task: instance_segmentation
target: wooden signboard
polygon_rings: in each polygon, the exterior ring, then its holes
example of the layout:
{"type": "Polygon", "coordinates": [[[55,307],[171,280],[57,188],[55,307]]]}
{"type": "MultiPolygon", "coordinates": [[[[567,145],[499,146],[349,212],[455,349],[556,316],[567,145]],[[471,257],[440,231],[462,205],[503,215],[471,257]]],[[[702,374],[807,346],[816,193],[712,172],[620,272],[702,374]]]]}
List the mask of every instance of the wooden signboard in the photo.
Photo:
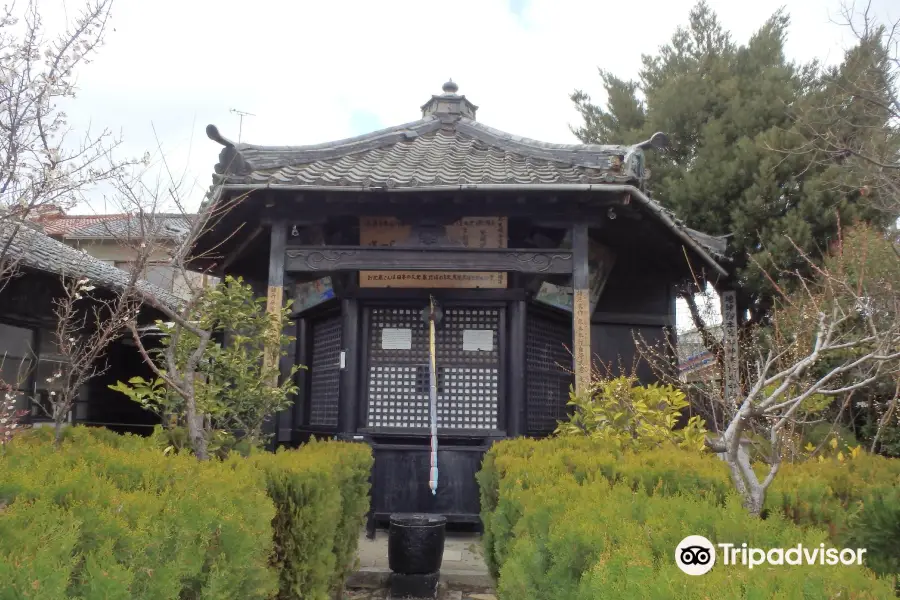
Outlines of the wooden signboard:
{"type": "MultiPolygon", "coordinates": [[[[359,276],[359,286],[365,288],[507,288],[507,274],[502,272],[424,271],[360,271],[359,276]]],[[[506,248],[508,241],[507,217],[471,217],[462,219],[446,227],[446,237],[456,245],[468,248],[506,248]]],[[[402,246],[408,244],[413,228],[392,218],[380,217],[361,217],[360,222],[360,246],[402,246]]]]}

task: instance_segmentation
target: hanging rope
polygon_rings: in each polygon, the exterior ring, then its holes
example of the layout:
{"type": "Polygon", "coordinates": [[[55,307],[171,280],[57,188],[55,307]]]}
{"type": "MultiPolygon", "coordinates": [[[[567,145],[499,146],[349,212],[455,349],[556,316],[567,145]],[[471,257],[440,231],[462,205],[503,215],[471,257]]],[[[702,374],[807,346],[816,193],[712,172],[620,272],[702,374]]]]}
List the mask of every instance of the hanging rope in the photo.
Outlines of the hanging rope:
{"type": "Polygon", "coordinates": [[[435,495],[438,487],[437,440],[437,383],[436,360],[435,331],[435,305],[433,296],[430,296],[429,325],[429,400],[430,410],[431,444],[430,463],[429,486],[433,495],[435,495]]]}

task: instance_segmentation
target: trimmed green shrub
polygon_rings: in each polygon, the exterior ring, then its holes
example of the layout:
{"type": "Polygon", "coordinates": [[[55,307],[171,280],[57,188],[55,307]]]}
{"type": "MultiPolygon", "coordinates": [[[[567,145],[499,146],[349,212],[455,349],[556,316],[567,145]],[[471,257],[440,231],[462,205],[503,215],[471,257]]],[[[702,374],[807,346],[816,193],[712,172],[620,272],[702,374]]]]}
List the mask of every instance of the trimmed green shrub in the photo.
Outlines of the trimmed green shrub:
{"type": "Polygon", "coordinates": [[[900,485],[891,489],[877,491],[856,511],[851,514],[846,530],[840,536],[845,546],[868,548],[870,568],[879,573],[900,573],[900,509],[900,485]]]}
{"type": "Polygon", "coordinates": [[[336,562],[332,548],[341,506],[339,490],[331,469],[326,464],[311,461],[300,452],[283,451],[273,455],[257,455],[251,460],[264,471],[267,492],[276,506],[276,515],[272,522],[275,549],[274,564],[279,574],[279,599],[327,599],[336,562]]]}
{"type": "MultiPolygon", "coordinates": [[[[758,538],[757,546],[808,544],[826,534],[834,546],[867,547],[866,565],[880,574],[894,574],[900,546],[875,533],[894,524],[896,502],[872,500],[897,488],[898,462],[864,454],[854,460],[786,465],[775,482],[767,504],[770,516],[765,520],[748,518],[733,494],[726,464],[713,456],[671,449],[634,453],[584,438],[553,438],[544,440],[519,439],[499,442],[487,453],[478,476],[481,493],[485,556],[488,566],[510,597],[559,597],[535,584],[530,588],[516,587],[515,579],[529,580],[524,574],[511,571],[513,563],[536,574],[546,557],[549,529],[573,518],[575,522],[600,521],[596,526],[625,530],[638,521],[650,532],[641,544],[661,549],[648,557],[643,549],[629,547],[622,539],[586,538],[579,558],[565,558],[562,569],[604,584],[586,591],[569,586],[570,597],[629,597],[609,590],[641,590],[634,567],[649,559],[649,597],[705,597],[694,586],[671,587],[666,578],[681,582],[716,578],[685,578],[673,563],[674,548],[687,533],[703,535],[714,541],[748,540],[774,527],[785,534],[758,538]],[[634,560],[622,562],[610,554],[607,564],[619,563],[623,571],[608,572],[591,561],[607,546],[634,560]],[[670,516],[673,540],[661,536],[660,547],[654,539],[669,529],[662,523],[647,525],[643,516],[650,507],[670,516]],[[684,511],[700,514],[696,521],[684,511]],[[815,526],[827,526],[825,532],[815,526]]],[[[823,579],[825,587],[797,587],[773,574],[774,580],[759,586],[760,597],[823,597],[835,590],[852,589],[847,579],[823,579]]],[[[731,597],[714,591],[732,589],[724,582],[710,588],[710,597],[731,597]]],[[[743,584],[738,572],[729,579],[743,584]]],[[[879,589],[863,584],[862,590],[879,589]]],[[[859,581],[870,581],[865,572],[859,581]]]]}
{"type": "Polygon", "coordinates": [[[56,451],[41,432],[25,435],[8,445],[0,463],[0,558],[0,598],[83,598],[184,600],[201,599],[269,599],[276,590],[277,576],[269,564],[272,548],[271,523],[276,511],[266,496],[259,473],[248,464],[201,463],[189,456],[164,456],[137,437],[113,436],[78,427],[68,429],[61,447],[56,451]]]}
{"type": "Polygon", "coordinates": [[[223,461],[198,462],[191,454],[162,453],[158,439],[116,434],[100,428],[67,427],[60,451],[53,451],[51,429],[23,432],[0,458],[0,582],[0,598],[40,598],[213,600],[267,598],[324,599],[343,586],[354,565],[359,531],[367,511],[372,456],[369,445],[315,440],[296,450],[252,454],[245,458],[234,452],[223,461]]]}
{"type": "MultiPolygon", "coordinates": [[[[768,509],[782,512],[797,523],[822,525],[831,528],[832,534],[837,535],[845,529],[848,518],[856,511],[865,507],[868,499],[886,489],[894,488],[900,484],[900,461],[861,452],[856,458],[841,461],[834,459],[782,465],[782,469],[769,491],[766,504],[768,509]]],[[[900,543],[897,552],[900,557],[900,543]]]]}
{"type": "Polygon", "coordinates": [[[542,485],[527,489],[512,489],[500,504],[515,503],[522,516],[514,525],[507,557],[499,572],[498,597],[527,600],[618,599],[770,598],[809,599],[844,597],[877,599],[889,597],[891,587],[861,566],[803,566],[803,576],[784,568],[749,568],[724,566],[720,555],[716,568],[699,578],[682,573],[674,563],[674,549],[687,533],[706,536],[713,542],[744,542],[762,548],[796,546],[817,547],[828,538],[823,531],[803,530],[777,517],[765,521],[749,517],[734,496],[723,507],[706,500],[680,494],[668,497],[653,496],[622,483],[611,485],[603,480],[579,485],[569,476],[555,485],[542,485]]]}
{"type": "Polygon", "coordinates": [[[333,550],[336,560],[334,574],[332,578],[332,591],[341,591],[347,579],[354,571],[360,530],[363,525],[370,506],[369,492],[370,488],[370,476],[374,461],[369,445],[327,441],[318,441],[314,438],[301,449],[315,460],[325,462],[331,466],[339,487],[341,499],[341,514],[336,527],[333,550]]]}
{"type": "Polygon", "coordinates": [[[275,546],[274,563],[279,572],[279,599],[328,599],[331,592],[342,589],[352,567],[356,552],[359,532],[368,509],[368,492],[372,458],[369,446],[342,442],[323,442],[313,440],[297,450],[281,450],[274,454],[257,454],[249,459],[265,473],[266,489],[276,506],[276,515],[273,523],[275,546]]]}

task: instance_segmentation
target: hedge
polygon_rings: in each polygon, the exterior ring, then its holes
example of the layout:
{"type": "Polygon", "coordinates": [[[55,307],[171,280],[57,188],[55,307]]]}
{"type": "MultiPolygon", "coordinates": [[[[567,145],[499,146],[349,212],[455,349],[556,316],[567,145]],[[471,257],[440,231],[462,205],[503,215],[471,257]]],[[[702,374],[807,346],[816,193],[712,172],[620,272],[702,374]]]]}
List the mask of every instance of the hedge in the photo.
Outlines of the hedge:
{"type": "Polygon", "coordinates": [[[201,462],[187,454],[166,456],[147,439],[134,436],[122,436],[100,429],[68,428],[61,449],[54,450],[47,431],[36,430],[17,437],[0,456],[0,582],[0,598],[167,599],[173,600],[259,598],[323,599],[342,587],[354,563],[358,533],[368,507],[368,482],[372,459],[368,445],[337,442],[312,442],[298,449],[201,462]]]}
{"type": "Polygon", "coordinates": [[[359,532],[368,509],[369,476],[373,457],[367,445],[338,442],[324,442],[313,440],[298,450],[255,455],[251,459],[265,474],[267,491],[277,507],[274,525],[275,563],[279,571],[279,599],[327,599],[330,593],[341,590],[354,565],[359,532]]]}
{"type": "Polygon", "coordinates": [[[363,444],[327,441],[321,442],[314,438],[302,447],[302,451],[314,460],[326,463],[332,468],[338,484],[341,500],[341,515],[336,527],[333,549],[336,559],[335,570],[332,579],[332,590],[337,591],[342,589],[347,579],[356,569],[356,556],[360,530],[364,524],[370,505],[369,493],[370,487],[370,476],[373,465],[373,457],[369,446],[363,444]]]}
{"type": "Polygon", "coordinates": [[[269,565],[272,544],[271,523],[276,511],[250,464],[201,463],[188,455],[166,457],[134,438],[114,439],[119,448],[100,440],[84,428],[71,428],[58,451],[41,435],[23,436],[7,446],[0,463],[0,537],[0,598],[47,598],[180,600],[189,599],[269,599],[277,587],[277,574],[269,565]]]}
{"type": "Polygon", "coordinates": [[[688,534],[704,535],[715,542],[746,541],[756,547],[819,545],[867,547],[866,565],[884,574],[897,573],[894,564],[900,548],[883,529],[895,521],[900,507],[887,496],[896,492],[896,462],[876,457],[860,457],[857,463],[810,463],[785,468],[770,499],[768,519],[749,518],[732,492],[726,465],[714,457],[673,450],[624,453],[585,438],[554,438],[540,441],[520,439],[496,443],[486,456],[478,478],[481,489],[485,555],[491,572],[498,578],[501,597],[556,598],[707,597],[751,597],[829,597],[839,593],[853,597],[890,597],[890,581],[877,581],[867,569],[847,567],[802,567],[814,576],[803,578],[777,567],[768,571],[718,568],[700,578],[683,575],[673,562],[675,545],[688,534]],[[828,531],[816,526],[813,516],[832,519],[828,531]],[[781,510],[782,504],[793,508],[792,497],[800,503],[793,511],[781,510]],[[788,494],[792,480],[799,488],[788,494]],[[840,506],[852,507],[841,514],[840,506]]]}

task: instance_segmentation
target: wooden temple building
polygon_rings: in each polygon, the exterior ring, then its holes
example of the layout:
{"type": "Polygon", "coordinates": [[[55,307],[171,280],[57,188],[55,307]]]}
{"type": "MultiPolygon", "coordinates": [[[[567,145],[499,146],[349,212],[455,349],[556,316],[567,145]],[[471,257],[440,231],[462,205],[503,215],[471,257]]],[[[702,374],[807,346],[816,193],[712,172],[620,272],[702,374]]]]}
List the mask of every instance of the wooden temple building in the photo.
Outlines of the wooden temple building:
{"type": "Polygon", "coordinates": [[[723,241],[688,229],[646,193],[645,151],[666,144],[662,133],[634,146],[565,145],[538,142],[499,131],[476,121],[476,108],[450,81],[421,108],[421,119],[357,137],[313,145],[277,147],[231,142],[209,125],[207,135],[222,146],[208,203],[240,201],[199,239],[197,253],[215,252],[218,258],[204,267],[259,283],[273,309],[292,298],[296,341],[286,360],[309,367],[296,375],[300,392],[293,408],[273,419],[277,443],[295,445],[317,435],[371,443],[375,458],[372,496],[374,521],[383,521],[392,512],[444,513],[451,522],[477,522],[480,508],[475,474],[490,443],[509,437],[547,435],[566,414],[570,385],[585,386],[592,361],[630,366],[635,358],[634,332],[652,343],[674,330],[676,288],[693,277],[726,277],[720,259],[723,241]],[[432,297],[439,307],[436,346],[439,487],[435,496],[429,489],[429,349],[426,310],[432,297]]]}

